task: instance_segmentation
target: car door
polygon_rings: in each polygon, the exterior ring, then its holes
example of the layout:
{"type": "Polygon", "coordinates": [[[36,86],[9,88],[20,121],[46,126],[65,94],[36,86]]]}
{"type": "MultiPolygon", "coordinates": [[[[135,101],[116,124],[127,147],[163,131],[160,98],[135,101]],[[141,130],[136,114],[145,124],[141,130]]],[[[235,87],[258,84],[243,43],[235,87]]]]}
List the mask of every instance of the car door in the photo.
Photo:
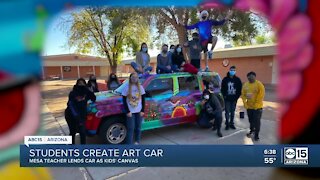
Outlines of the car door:
{"type": "Polygon", "coordinates": [[[171,115],[173,110],[171,102],[169,101],[173,96],[174,91],[173,78],[171,77],[162,77],[160,76],[150,81],[150,82],[146,87],[145,89],[146,93],[146,105],[145,110],[144,123],[142,124],[142,128],[143,130],[156,128],[164,126],[165,126],[170,122],[165,122],[171,119],[171,115]]]}
{"type": "Polygon", "coordinates": [[[181,118],[181,122],[191,122],[196,120],[196,115],[198,114],[196,104],[200,101],[201,97],[201,93],[199,83],[197,76],[192,76],[188,75],[190,76],[183,76],[177,77],[177,79],[179,86],[179,91],[176,95],[175,97],[179,97],[180,101],[179,105],[178,105],[173,114],[174,117],[179,117],[181,118]],[[183,114],[181,113],[184,112],[183,114]]]}

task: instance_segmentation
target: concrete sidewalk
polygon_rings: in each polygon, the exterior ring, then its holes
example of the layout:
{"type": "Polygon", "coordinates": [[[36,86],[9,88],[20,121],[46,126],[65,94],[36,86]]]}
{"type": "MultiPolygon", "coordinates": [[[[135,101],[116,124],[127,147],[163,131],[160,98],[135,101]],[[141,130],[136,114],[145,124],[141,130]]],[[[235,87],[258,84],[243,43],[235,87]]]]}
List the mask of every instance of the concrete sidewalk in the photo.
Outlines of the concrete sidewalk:
{"type": "MultiPolygon", "coordinates": [[[[52,173],[53,178],[58,180],[73,179],[95,179],[99,180],[106,179],[173,179],[244,179],[248,180],[253,179],[269,179],[268,177],[272,170],[272,168],[178,168],[168,168],[150,167],[139,168],[133,167],[125,168],[99,167],[100,168],[89,167],[84,168],[50,168],[52,173]]],[[[143,132],[142,144],[174,144],[178,145],[189,144],[264,144],[276,144],[276,130],[277,122],[273,120],[262,120],[261,139],[259,142],[255,142],[245,136],[248,131],[248,120],[236,118],[235,122],[238,129],[234,130],[222,130],[224,137],[222,138],[218,138],[215,133],[208,129],[201,129],[193,124],[188,124],[164,128],[143,132]]],[[[65,135],[69,133],[64,117],[54,118],[45,104],[43,108],[42,118],[44,122],[44,127],[48,134],[49,135],[65,135]]],[[[88,137],[88,143],[93,144],[101,144],[100,140],[96,137],[88,137]]]]}
{"type": "MultiPolygon", "coordinates": [[[[85,168],[75,168],[65,167],[61,168],[57,167],[58,168],[50,168],[51,174],[53,178],[53,179],[60,180],[83,180],[81,179],[87,180],[91,180],[93,179],[85,168]]],[[[43,104],[42,107],[42,112],[41,116],[43,123],[43,127],[47,134],[48,135],[53,135],[57,136],[62,135],[67,135],[63,130],[59,123],[56,120],[52,115],[47,106],[48,105],[43,104]]]]}

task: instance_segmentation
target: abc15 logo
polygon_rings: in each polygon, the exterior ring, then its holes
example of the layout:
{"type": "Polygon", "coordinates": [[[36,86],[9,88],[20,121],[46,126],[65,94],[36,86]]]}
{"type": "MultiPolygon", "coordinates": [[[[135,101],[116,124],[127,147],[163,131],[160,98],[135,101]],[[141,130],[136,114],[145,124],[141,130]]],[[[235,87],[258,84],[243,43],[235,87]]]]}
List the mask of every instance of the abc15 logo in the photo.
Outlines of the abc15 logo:
{"type": "Polygon", "coordinates": [[[295,148],[289,147],[291,148],[284,148],[284,155],[285,159],[289,159],[304,160],[308,160],[308,149],[307,147],[303,147],[295,148]]]}

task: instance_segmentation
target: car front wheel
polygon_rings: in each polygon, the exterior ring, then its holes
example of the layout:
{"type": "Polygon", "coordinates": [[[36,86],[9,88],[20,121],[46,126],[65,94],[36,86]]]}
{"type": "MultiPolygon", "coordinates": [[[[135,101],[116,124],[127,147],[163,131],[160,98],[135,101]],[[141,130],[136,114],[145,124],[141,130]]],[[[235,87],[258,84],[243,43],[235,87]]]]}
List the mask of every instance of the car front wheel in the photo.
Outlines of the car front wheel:
{"type": "Polygon", "coordinates": [[[109,119],[105,121],[102,126],[99,133],[100,138],[106,143],[111,144],[119,144],[124,143],[127,133],[127,129],[124,123],[124,121],[118,121],[114,119],[109,119]]]}

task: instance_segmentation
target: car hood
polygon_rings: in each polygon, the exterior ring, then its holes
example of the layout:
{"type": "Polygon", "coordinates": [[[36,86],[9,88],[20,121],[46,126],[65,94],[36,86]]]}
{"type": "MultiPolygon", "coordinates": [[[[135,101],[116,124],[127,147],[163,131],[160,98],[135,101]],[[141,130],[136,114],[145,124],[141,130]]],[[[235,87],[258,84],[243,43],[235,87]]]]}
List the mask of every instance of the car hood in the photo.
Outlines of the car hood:
{"type": "Polygon", "coordinates": [[[105,102],[112,101],[112,100],[120,98],[122,96],[118,93],[114,93],[116,92],[110,90],[108,91],[104,91],[95,93],[96,97],[96,102],[97,104],[105,102]]]}

